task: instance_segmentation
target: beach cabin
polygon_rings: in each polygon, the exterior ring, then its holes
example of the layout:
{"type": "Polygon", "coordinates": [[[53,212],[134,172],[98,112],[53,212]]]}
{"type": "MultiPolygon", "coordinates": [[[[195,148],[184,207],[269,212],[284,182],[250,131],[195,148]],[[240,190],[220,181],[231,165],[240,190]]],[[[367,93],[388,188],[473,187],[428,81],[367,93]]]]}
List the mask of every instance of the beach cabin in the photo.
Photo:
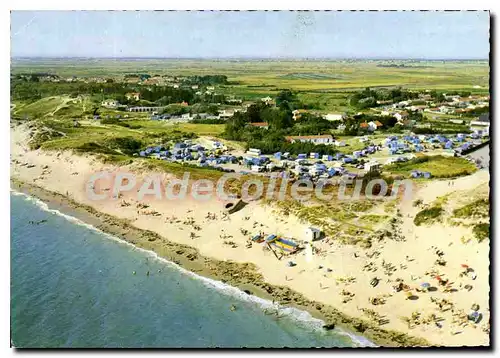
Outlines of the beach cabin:
{"type": "Polygon", "coordinates": [[[330,155],[323,155],[322,158],[323,161],[332,161],[333,159],[334,158],[330,155]]]}
{"type": "Polygon", "coordinates": [[[309,156],[310,159],[319,159],[319,153],[317,153],[311,152],[309,156]]]}
{"type": "Polygon", "coordinates": [[[306,159],[307,158],[306,154],[300,153],[302,154],[298,154],[297,159],[306,159]]]}
{"type": "Polygon", "coordinates": [[[247,154],[251,155],[260,156],[261,154],[261,150],[259,149],[254,148],[250,148],[247,152],[247,154]]]}
{"type": "Polygon", "coordinates": [[[364,168],[365,172],[370,173],[372,173],[379,172],[381,168],[381,164],[375,161],[372,161],[364,164],[364,168]]]}
{"type": "Polygon", "coordinates": [[[313,242],[311,241],[319,240],[321,237],[321,230],[318,229],[313,227],[307,227],[305,230],[305,240],[308,241],[313,242]]]}

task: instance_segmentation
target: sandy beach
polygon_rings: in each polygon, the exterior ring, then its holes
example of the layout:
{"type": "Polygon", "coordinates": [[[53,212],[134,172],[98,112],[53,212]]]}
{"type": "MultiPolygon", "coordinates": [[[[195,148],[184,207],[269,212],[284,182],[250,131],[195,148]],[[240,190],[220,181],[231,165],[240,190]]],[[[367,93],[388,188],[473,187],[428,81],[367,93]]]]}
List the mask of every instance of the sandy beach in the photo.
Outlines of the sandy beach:
{"type": "MultiPolygon", "coordinates": [[[[367,250],[353,245],[343,245],[331,238],[315,242],[313,246],[322,253],[309,259],[304,251],[290,258],[297,266],[288,267],[286,258],[279,260],[260,244],[247,245],[249,237],[260,231],[302,239],[309,224],[292,215],[283,216],[277,208],[253,201],[234,214],[225,215],[222,203],[215,199],[203,202],[188,197],[184,200],[156,200],[147,197],[139,203],[136,193],[125,193],[120,198],[97,201],[90,200],[85,190],[89,175],[99,171],[135,171],[133,167],[119,168],[99,162],[96,158],[64,152],[29,151],[26,144],[28,133],[24,127],[18,126],[11,129],[11,176],[14,187],[51,203],[76,211],[93,225],[174,261],[198,273],[217,278],[258,295],[306,309],[313,315],[367,337],[381,345],[489,346],[489,241],[477,242],[472,235],[471,228],[463,225],[450,226],[446,221],[427,226],[414,226],[413,219],[420,210],[411,203],[420,198],[425,205],[446,196],[447,208],[463,203],[465,199],[489,193],[489,172],[485,170],[458,179],[427,182],[418,187],[412,201],[401,201],[398,205],[401,215],[399,227],[404,241],[384,240],[367,250]],[[483,318],[477,325],[466,320],[473,304],[479,305],[483,318]],[[429,283],[432,289],[421,293],[422,283],[429,283]],[[398,293],[392,288],[400,283],[406,288],[398,293]],[[473,269],[473,274],[462,275],[466,266],[473,269]],[[440,284],[437,277],[449,283],[445,286],[440,284]],[[444,259],[445,265],[435,263],[444,259]],[[378,283],[372,287],[373,278],[378,283]]],[[[147,176],[146,172],[135,172],[139,176],[147,176]]]]}

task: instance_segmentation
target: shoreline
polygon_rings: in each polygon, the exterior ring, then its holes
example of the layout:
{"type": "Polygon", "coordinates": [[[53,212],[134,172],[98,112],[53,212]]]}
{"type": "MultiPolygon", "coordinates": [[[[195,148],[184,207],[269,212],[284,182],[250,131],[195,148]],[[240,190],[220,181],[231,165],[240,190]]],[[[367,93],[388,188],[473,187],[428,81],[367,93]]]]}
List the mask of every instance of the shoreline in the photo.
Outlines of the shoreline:
{"type": "Polygon", "coordinates": [[[332,306],[311,300],[287,287],[268,284],[258,271],[256,266],[251,263],[238,263],[230,260],[224,261],[200,255],[198,250],[188,245],[173,242],[162,236],[152,231],[137,228],[127,220],[118,218],[108,214],[100,212],[87,205],[79,203],[63,195],[23,181],[11,178],[11,188],[38,199],[47,204],[51,209],[55,209],[75,217],[103,232],[109,234],[138,248],[153,252],[159,257],[174,263],[187,270],[201,276],[217,280],[236,288],[248,294],[271,301],[275,301],[286,307],[291,307],[308,312],[312,317],[322,320],[327,325],[334,325],[348,334],[364,337],[377,345],[387,347],[416,346],[433,346],[423,338],[413,337],[405,333],[384,329],[370,322],[361,319],[348,316],[332,306]]]}

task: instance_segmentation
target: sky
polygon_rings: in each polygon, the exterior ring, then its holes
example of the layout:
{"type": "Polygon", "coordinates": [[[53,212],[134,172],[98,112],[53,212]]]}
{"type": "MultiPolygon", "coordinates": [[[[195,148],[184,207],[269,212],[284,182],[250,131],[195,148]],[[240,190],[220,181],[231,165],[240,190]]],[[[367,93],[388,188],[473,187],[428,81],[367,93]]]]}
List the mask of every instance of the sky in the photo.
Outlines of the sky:
{"type": "Polygon", "coordinates": [[[487,59],[489,55],[489,12],[301,12],[297,11],[275,12],[254,11],[250,12],[120,11],[11,11],[11,57],[155,57],[178,58],[419,58],[432,59],[487,59]]]}

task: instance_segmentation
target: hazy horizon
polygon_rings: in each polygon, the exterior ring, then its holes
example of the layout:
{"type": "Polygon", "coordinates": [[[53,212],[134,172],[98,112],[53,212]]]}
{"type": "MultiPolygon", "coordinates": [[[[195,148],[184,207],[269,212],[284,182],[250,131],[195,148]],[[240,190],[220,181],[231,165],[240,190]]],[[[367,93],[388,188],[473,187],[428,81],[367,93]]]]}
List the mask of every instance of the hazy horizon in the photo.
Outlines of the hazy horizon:
{"type": "Polygon", "coordinates": [[[255,60],[303,60],[320,61],[324,60],[335,61],[416,61],[489,61],[489,58],[430,58],[386,58],[380,57],[376,58],[365,57],[340,58],[330,57],[228,57],[171,57],[149,56],[144,56],[140,57],[130,56],[115,57],[109,56],[12,56],[11,59],[84,59],[131,60],[151,60],[155,59],[174,60],[255,60]]]}

